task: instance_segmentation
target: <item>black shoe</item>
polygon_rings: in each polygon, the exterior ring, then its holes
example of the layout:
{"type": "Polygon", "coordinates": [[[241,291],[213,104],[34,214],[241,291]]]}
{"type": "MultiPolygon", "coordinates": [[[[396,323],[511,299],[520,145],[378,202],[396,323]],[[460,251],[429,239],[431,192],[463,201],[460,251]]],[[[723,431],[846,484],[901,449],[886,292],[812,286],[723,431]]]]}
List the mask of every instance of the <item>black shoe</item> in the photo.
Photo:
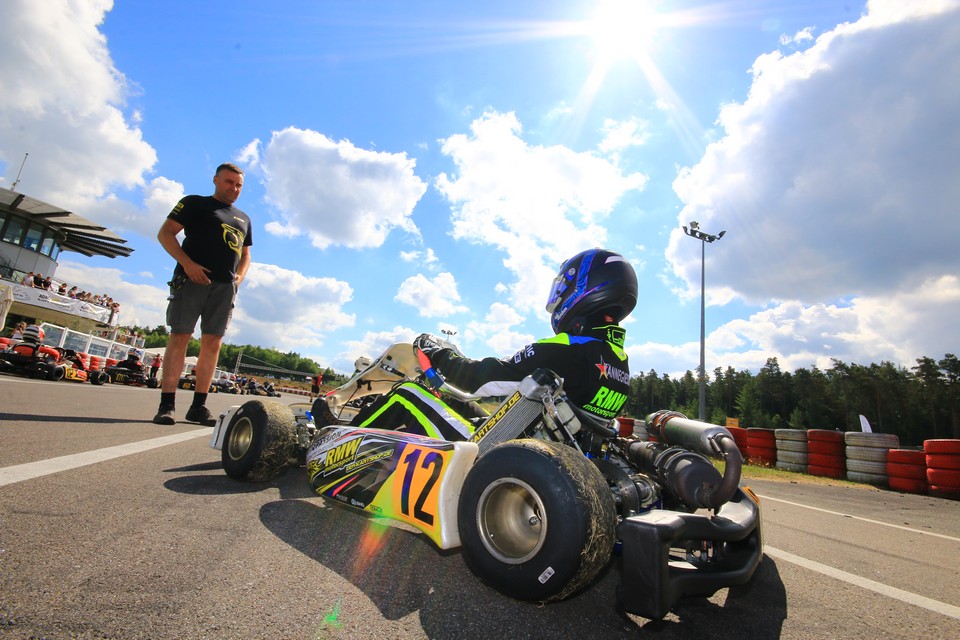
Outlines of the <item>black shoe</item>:
{"type": "Polygon", "coordinates": [[[216,420],[206,406],[202,405],[192,405],[188,410],[185,417],[187,421],[200,423],[205,426],[213,426],[216,424],[216,420]]]}
{"type": "Polygon", "coordinates": [[[174,425],[176,422],[173,408],[161,407],[153,419],[153,423],[164,425],[174,425]]]}

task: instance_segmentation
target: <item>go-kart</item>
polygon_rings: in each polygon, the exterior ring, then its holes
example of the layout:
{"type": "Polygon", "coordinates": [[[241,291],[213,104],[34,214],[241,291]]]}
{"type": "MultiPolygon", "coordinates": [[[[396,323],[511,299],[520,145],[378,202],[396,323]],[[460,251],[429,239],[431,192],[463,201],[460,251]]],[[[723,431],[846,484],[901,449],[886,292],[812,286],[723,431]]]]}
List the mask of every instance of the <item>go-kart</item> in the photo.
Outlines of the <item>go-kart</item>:
{"type": "Polygon", "coordinates": [[[0,371],[57,381],[65,379],[69,381],[82,382],[90,381],[93,385],[103,385],[107,378],[101,372],[88,370],[75,350],[25,342],[20,342],[6,350],[0,352],[0,371]]]}
{"type": "Polygon", "coordinates": [[[160,382],[157,378],[148,376],[148,371],[140,362],[138,367],[134,365],[126,366],[122,363],[117,364],[106,368],[104,371],[110,383],[145,387],[153,389],[160,387],[160,382]]]}
{"type": "MultiPolygon", "coordinates": [[[[178,388],[186,390],[196,390],[196,384],[195,377],[191,375],[192,376],[187,376],[181,377],[178,383],[178,388]]],[[[219,391],[219,387],[215,384],[211,383],[208,393],[216,393],[219,391]]]]}
{"type": "Polygon", "coordinates": [[[682,596],[710,596],[719,589],[749,582],[762,557],[759,499],[749,489],[739,487],[742,456],[725,428],[690,420],[675,412],[657,412],[646,419],[647,439],[585,413],[565,398],[560,377],[543,368],[524,379],[510,396],[492,403],[447,386],[412,344],[396,344],[343,385],[309,405],[253,400],[226,410],[215,424],[210,446],[220,450],[226,475],[239,480],[266,481],[295,464],[305,464],[309,483],[319,495],[355,509],[404,522],[425,533],[441,550],[461,547],[467,566],[486,584],[510,597],[535,602],[558,601],[586,587],[615,556],[622,564],[622,580],[615,595],[625,611],[653,619],[663,618],[682,596]],[[474,418],[475,432],[469,441],[446,441],[399,431],[349,426],[350,420],[370,401],[400,382],[413,382],[461,402],[478,402],[486,417],[474,418]],[[722,475],[706,456],[721,458],[725,463],[722,475]]]}
{"type": "Polygon", "coordinates": [[[248,385],[246,392],[247,395],[251,395],[271,397],[280,397],[280,393],[276,391],[272,383],[268,383],[263,385],[257,384],[248,385]]]}
{"type": "Polygon", "coordinates": [[[217,392],[222,393],[240,394],[241,390],[235,382],[225,379],[219,379],[212,382],[213,386],[217,387],[217,392]]]}

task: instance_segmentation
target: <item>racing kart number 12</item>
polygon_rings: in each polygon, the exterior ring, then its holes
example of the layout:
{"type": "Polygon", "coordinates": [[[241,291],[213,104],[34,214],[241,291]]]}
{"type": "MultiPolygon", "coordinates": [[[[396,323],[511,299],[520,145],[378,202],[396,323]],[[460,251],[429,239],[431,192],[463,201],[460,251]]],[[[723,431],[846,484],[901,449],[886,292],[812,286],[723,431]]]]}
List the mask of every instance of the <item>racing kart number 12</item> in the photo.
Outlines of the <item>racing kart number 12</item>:
{"type": "Polygon", "coordinates": [[[393,504],[399,504],[401,513],[397,515],[398,519],[414,520],[431,529],[435,526],[438,500],[437,484],[442,475],[446,458],[442,452],[413,444],[407,444],[399,462],[397,471],[394,477],[393,504]]]}

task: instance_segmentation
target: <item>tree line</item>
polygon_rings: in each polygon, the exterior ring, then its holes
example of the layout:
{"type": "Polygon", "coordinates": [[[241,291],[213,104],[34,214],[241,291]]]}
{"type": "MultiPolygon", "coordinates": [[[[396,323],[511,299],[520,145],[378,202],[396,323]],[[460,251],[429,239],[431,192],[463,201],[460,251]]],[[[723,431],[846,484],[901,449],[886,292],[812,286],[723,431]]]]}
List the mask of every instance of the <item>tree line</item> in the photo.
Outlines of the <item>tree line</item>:
{"type": "MultiPolygon", "coordinates": [[[[281,377],[267,368],[260,373],[256,372],[256,366],[261,365],[299,372],[309,377],[322,372],[325,381],[339,378],[332,369],[322,367],[315,361],[292,352],[284,353],[274,349],[251,345],[236,345],[224,343],[221,348],[218,360],[218,368],[229,371],[233,371],[241,354],[243,355],[242,373],[272,377],[281,377]]],[[[165,348],[170,334],[165,326],[158,326],[150,329],[136,327],[132,329],[143,334],[146,349],[165,348]]],[[[186,354],[190,358],[198,355],[200,350],[200,341],[191,337],[186,354]]]]}
{"type": "MultiPolygon", "coordinates": [[[[746,371],[716,368],[711,379],[706,381],[707,422],[724,425],[728,417],[737,418],[741,427],[768,428],[824,429],[846,431],[861,431],[860,415],[865,415],[874,431],[899,435],[901,446],[917,446],[927,439],[960,437],[960,360],[952,353],[937,361],[928,357],[919,358],[916,365],[908,369],[886,362],[868,365],[848,364],[835,359],[828,370],[800,368],[792,373],[782,371],[776,358],[769,358],[756,375],[746,371]]],[[[659,409],[677,410],[692,418],[698,417],[699,385],[696,375],[689,371],[678,380],[651,370],[631,377],[631,392],[625,409],[628,415],[643,417],[659,409]]]]}

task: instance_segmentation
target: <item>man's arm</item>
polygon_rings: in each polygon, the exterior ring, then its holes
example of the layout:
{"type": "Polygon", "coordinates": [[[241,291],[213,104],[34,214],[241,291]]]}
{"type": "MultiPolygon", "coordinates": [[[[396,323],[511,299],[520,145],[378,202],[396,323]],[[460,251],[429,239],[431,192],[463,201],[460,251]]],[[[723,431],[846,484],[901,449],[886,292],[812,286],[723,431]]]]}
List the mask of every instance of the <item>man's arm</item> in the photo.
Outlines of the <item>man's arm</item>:
{"type": "Polygon", "coordinates": [[[242,246],[241,257],[236,271],[235,282],[238,287],[241,284],[245,278],[247,272],[251,261],[250,246],[242,246]]]}
{"type": "Polygon", "coordinates": [[[168,218],[164,222],[158,233],[158,240],[163,248],[182,266],[188,278],[193,282],[197,284],[207,285],[211,282],[208,276],[209,269],[195,262],[184,252],[176,235],[184,228],[177,222],[168,218]]]}

